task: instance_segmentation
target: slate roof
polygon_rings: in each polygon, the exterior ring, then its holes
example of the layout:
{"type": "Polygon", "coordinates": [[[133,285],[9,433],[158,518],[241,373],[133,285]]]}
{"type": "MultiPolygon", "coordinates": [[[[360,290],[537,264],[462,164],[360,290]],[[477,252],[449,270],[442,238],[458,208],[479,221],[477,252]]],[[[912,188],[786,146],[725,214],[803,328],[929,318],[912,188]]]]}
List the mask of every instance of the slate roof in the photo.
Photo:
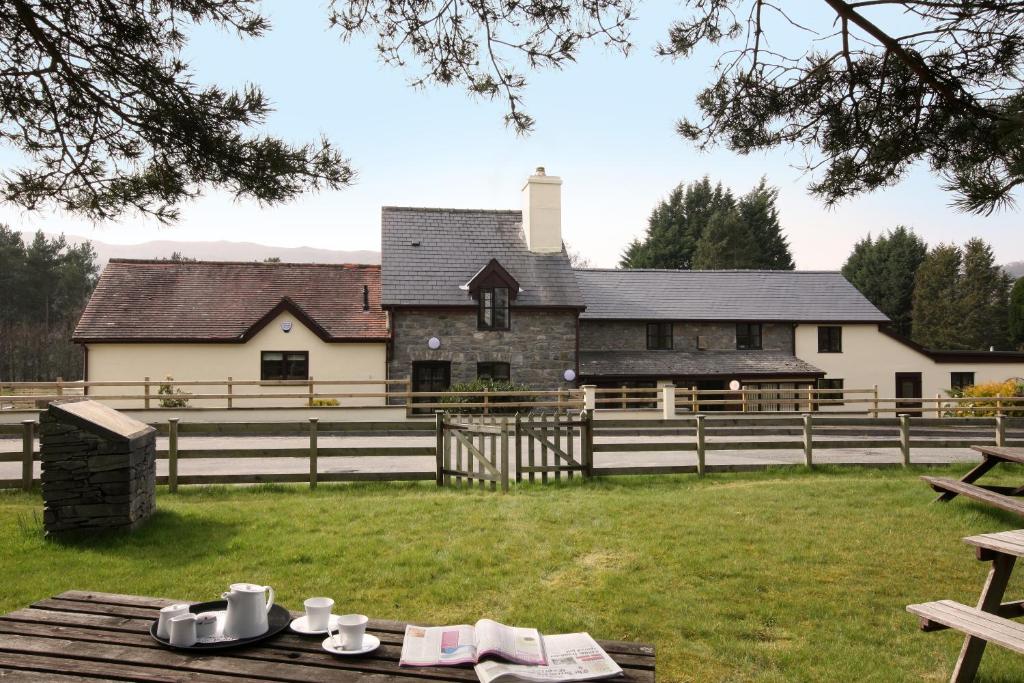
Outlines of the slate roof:
{"type": "Polygon", "coordinates": [[[372,265],[286,263],[188,262],[110,259],[73,334],[74,342],[132,341],[203,342],[242,342],[270,320],[267,316],[288,309],[327,341],[362,340],[386,340],[389,336],[386,313],[380,308],[380,266],[372,265]],[[363,311],[363,285],[368,286],[370,309],[363,311]]]}
{"type": "Polygon", "coordinates": [[[669,351],[581,351],[579,355],[580,377],[624,377],[655,376],[662,378],[677,376],[721,376],[736,378],[757,376],[772,377],[824,375],[824,371],[787,353],[758,351],[697,351],[693,352],[669,351]]]}
{"type": "Polygon", "coordinates": [[[780,271],[734,270],[700,271],[640,269],[632,270],[583,269],[575,271],[586,305],[582,319],[707,320],[734,321],[738,320],[804,322],[888,322],[888,318],[864,297],[841,273],[834,271],[780,271]]]}
{"type": "Polygon", "coordinates": [[[520,284],[521,290],[513,306],[584,307],[583,298],[564,249],[559,254],[536,254],[527,249],[522,229],[522,211],[465,210],[398,207],[382,207],[382,306],[467,306],[475,304],[463,286],[493,258],[520,284]]]}

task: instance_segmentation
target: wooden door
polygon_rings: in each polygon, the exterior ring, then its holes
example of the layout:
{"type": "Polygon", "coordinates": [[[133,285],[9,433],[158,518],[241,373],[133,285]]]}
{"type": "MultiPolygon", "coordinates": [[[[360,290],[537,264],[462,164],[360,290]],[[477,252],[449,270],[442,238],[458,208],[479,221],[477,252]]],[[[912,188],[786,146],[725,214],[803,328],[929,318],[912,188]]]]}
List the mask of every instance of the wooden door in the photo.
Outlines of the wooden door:
{"type": "MultiPolygon", "coordinates": [[[[922,374],[919,372],[897,372],[895,375],[895,398],[902,399],[913,398],[920,399],[922,396],[922,374]]],[[[904,413],[920,415],[922,405],[920,401],[900,401],[897,405],[897,414],[904,413]]]]}
{"type": "MultiPolygon", "coordinates": [[[[412,392],[442,392],[450,389],[451,367],[450,361],[418,361],[413,363],[412,372],[412,392]]],[[[413,403],[440,403],[440,397],[413,398],[413,403]]],[[[433,409],[420,409],[413,412],[420,412],[431,413],[433,409]]]]}

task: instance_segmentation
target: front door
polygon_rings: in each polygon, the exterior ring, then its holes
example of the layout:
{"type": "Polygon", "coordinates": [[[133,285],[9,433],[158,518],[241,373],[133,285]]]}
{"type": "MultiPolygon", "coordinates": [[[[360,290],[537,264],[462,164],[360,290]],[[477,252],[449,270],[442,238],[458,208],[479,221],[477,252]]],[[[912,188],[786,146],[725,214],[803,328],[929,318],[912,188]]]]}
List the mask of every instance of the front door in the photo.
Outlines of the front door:
{"type": "MultiPolygon", "coordinates": [[[[412,392],[444,392],[450,388],[451,366],[450,361],[418,361],[413,363],[412,374],[412,392]]],[[[442,402],[440,397],[413,398],[413,403],[430,403],[434,404],[442,402]]],[[[420,409],[413,412],[432,413],[433,409],[420,409]]]]}
{"type": "MultiPolygon", "coordinates": [[[[896,398],[901,399],[920,399],[922,395],[922,376],[920,372],[895,372],[896,398]]],[[[895,412],[920,415],[922,405],[920,401],[899,401],[895,412]]]]}

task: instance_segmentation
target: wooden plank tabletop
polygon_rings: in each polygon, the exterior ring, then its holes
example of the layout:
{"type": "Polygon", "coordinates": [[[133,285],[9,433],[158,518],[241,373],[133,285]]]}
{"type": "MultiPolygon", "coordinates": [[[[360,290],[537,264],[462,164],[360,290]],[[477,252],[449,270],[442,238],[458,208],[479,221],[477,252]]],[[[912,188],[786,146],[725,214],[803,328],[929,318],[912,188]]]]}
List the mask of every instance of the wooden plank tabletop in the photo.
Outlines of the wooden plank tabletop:
{"type": "MultiPolygon", "coordinates": [[[[337,657],[321,649],[322,637],[303,637],[288,631],[255,646],[208,655],[193,655],[164,648],[151,639],[148,628],[162,606],[185,601],[95,592],[69,591],[0,617],[0,681],[185,681],[219,683],[237,683],[241,680],[296,682],[330,681],[382,683],[414,679],[441,681],[476,681],[472,668],[448,667],[398,667],[405,623],[371,619],[367,630],[381,639],[381,648],[363,657],[337,657]]],[[[653,683],[655,679],[655,651],[652,645],[620,641],[597,641],[622,668],[626,676],[614,680],[653,683]]]]}
{"type": "Polygon", "coordinates": [[[1003,460],[1015,462],[1024,464],[1024,447],[987,446],[979,445],[974,445],[970,447],[976,451],[987,457],[994,457],[1003,460]]]}
{"type": "Polygon", "coordinates": [[[965,543],[1001,554],[1024,558],[1024,529],[970,536],[963,539],[965,543]]]}

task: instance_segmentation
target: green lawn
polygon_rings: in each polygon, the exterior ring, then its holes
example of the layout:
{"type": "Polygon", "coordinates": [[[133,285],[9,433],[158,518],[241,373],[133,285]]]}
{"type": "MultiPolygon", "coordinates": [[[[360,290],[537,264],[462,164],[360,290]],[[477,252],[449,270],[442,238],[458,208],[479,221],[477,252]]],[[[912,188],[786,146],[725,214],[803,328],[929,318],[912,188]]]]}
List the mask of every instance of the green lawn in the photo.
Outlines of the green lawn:
{"type": "MultiPolygon", "coordinates": [[[[173,497],[161,489],[158,515],[138,534],[75,543],[42,540],[38,495],[0,494],[0,610],[7,611],[68,589],[122,592],[197,600],[213,599],[232,581],[271,583],[283,605],[300,609],[305,596],[334,596],[340,609],[385,618],[437,623],[470,622],[484,616],[554,632],[585,630],[599,638],[653,641],[658,647],[659,681],[947,680],[961,640],[952,632],[922,634],[904,608],[907,603],[947,598],[974,604],[987,569],[959,539],[965,535],[1022,527],[1021,520],[961,500],[937,506],[915,471],[847,469],[712,475],[701,481],[692,476],[615,478],[581,484],[523,486],[509,495],[442,491],[423,484],[323,486],[316,492],[290,487],[186,489],[173,497]]],[[[983,660],[981,681],[1024,681],[1024,658],[991,647],[983,660]]],[[[1023,568],[1010,586],[1010,595],[1021,595],[1023,568]]]]}

